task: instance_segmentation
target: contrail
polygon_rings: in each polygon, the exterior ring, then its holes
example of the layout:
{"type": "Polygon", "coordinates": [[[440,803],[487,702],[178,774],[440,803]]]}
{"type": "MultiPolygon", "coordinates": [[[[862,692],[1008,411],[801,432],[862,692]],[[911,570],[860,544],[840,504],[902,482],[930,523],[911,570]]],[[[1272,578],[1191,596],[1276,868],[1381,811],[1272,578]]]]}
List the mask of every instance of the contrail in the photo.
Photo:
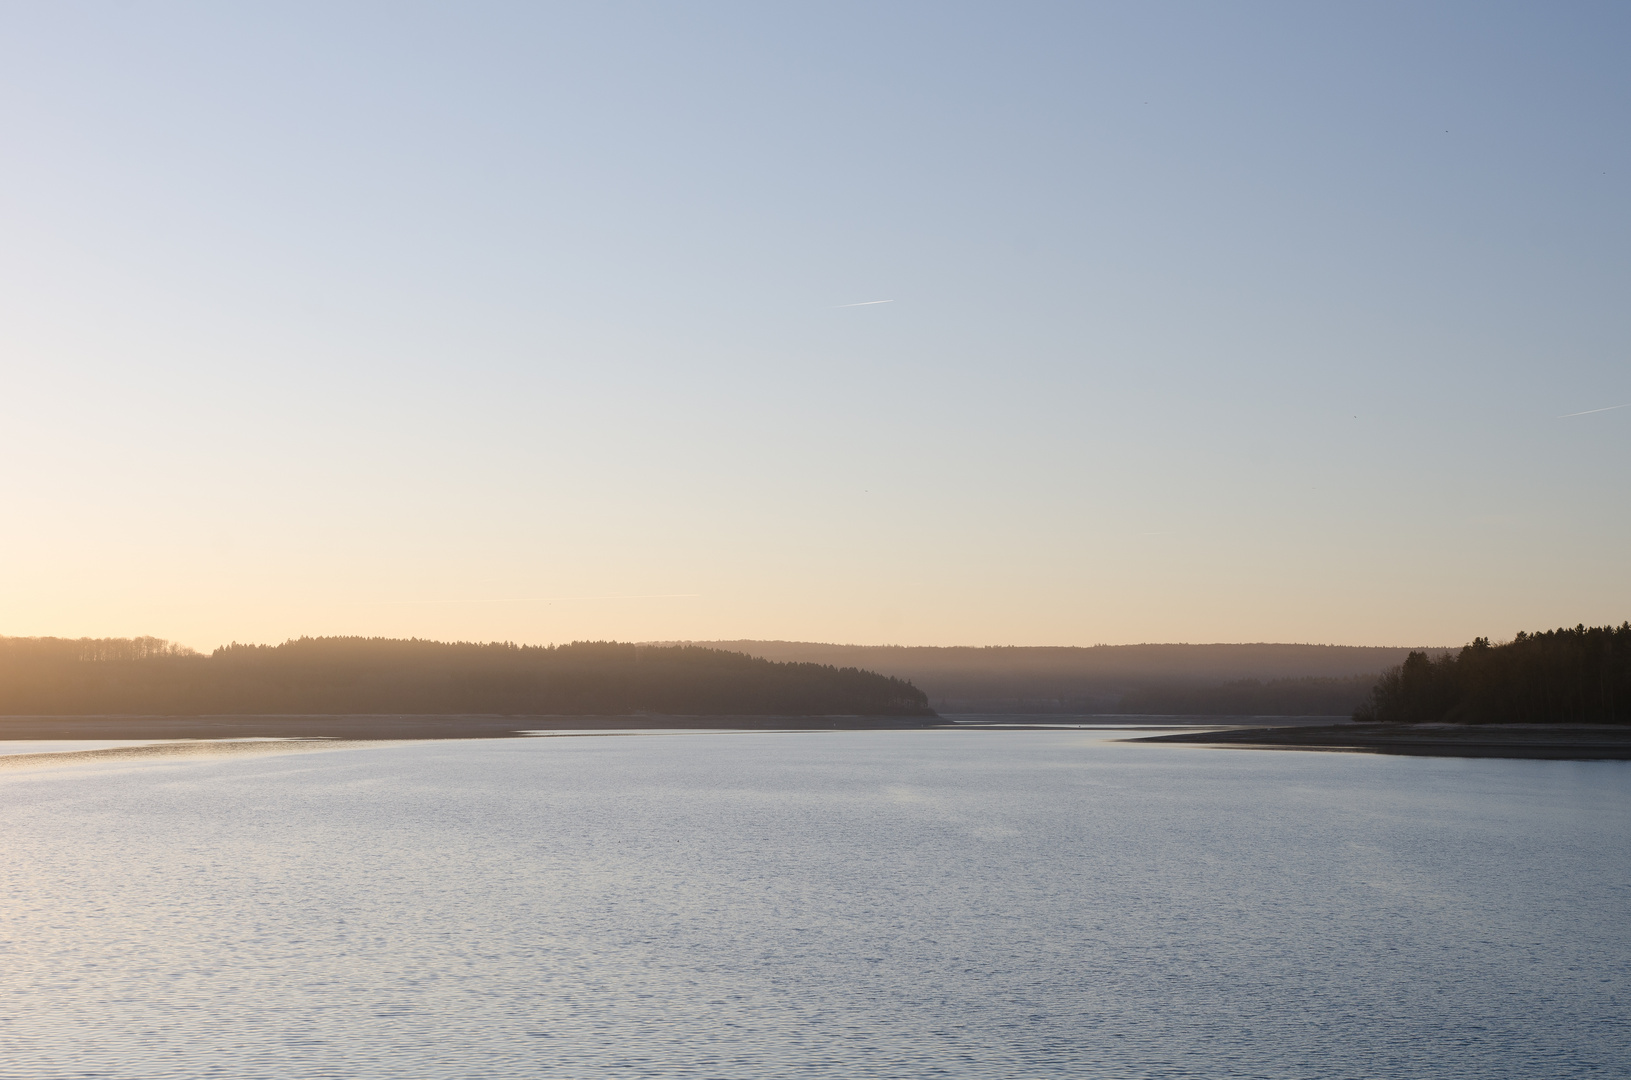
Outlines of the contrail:
{"type": "Polygon", "coordinates": [[[1561,415],[1556,418],[1567,418],[1597,413],[1631,407],[1631,403],[1627,403],[1619,405],[1561,415]]]}
{"type": "Polygon", "coordinates": [[[580,596],[563,596],[485,599],[426,600],[409,600],[400,602],[412,604],[477,604],[500,603],[569,601],[612,600],[662,598],[688,598],[699,597],[703,594],[627,594],[580,596]]]}
{"type": "Polygon", "coordinates": [[[834,306],[837,308],[844,308],[860,306],[869,306],[879,304],[883,304],[895,302],[893,299],[888,300],[879,300],[839,305],[834,306]]]}

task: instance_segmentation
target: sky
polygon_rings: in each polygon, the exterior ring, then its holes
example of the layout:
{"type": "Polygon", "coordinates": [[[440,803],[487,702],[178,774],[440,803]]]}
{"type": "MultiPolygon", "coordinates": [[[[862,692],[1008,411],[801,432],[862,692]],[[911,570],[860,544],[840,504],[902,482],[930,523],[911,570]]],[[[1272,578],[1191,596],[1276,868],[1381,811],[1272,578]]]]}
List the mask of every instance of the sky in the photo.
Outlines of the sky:
{"type": "Polygon", "coordinates": [[[1244,641],[1456,645],[1480,635],[1631,619],[1631,407],[1631,326],[1631,8],[1616,4],[365,4],[0,3],[0,635],[160,636],[198,648],[331,633],[542,642],[751,638],[938,645],[1244,641]]]}

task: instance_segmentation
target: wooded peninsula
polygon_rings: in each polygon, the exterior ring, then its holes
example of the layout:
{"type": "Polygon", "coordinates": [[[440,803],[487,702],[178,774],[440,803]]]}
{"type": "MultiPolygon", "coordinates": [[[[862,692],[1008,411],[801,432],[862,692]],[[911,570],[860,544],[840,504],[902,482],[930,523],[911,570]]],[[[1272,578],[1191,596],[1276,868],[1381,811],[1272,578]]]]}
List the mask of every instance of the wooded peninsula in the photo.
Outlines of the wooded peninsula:
{"type": "Polygon", "coordinates": [[[610,716],[647,713],[687,716],[839,716],[935,718],[924,693],[906,681],[858,669],[808,663],[780,663],[716,649],[587,641],[552,647],[355,637],[301,638],[273,646],[231,644],[206,655],[154,638],[82,639],[0,637],[0,716],[151,715],[473,714],[610,716]]]}
{"type": "Polygon", "coordinates": [[[1384,672],[1349,724],[1238,729],[1148,737],[1138,741],[1284,749],[1360,751],[1387,754],[1575,760],[1631,760],[1631,622],[1617,627],[1574,627],[1536,633],[1517,633],[1512,641],[1495,645],[1483,637],[1457,651],[1436,655],[1414,650],[1403,663],[1384,672]]]}
{"type": "Polygon", "coordinates": [[[1433,657],[1424,652],[1412,652],[1401,665],[1384,672],[1353,718],[1362,723],[1544,724],[1631,725],[1631,621],[1618,626],[1562,628],[1538,633],[1517,633],[1512,641],[1498,645],[1480,637],[1457,652],[1433,657]]]}

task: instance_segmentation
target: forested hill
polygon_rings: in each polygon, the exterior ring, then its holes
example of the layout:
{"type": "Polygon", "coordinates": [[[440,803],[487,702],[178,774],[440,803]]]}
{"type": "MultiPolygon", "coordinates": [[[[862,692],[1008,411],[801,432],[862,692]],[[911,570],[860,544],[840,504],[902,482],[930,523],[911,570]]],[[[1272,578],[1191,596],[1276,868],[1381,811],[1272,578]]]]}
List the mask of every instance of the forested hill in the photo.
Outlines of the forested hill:
{"type": "Polygon", "coordinates": [[[876,716],[933,717],[925,695],[908,682],[851,667],[765,660],[713,648],[590,642],[544,647],[355,637],[303,638],[274,646],[228,645],[207,656],[154,639],[0,638],[0,715],[414,714],[613,715],[645,712],[676,715],[763,716],[876,716]]]}
{"type": "Polygon", "coordinates": [[[1490,724],[1495,723],[1534,723],[1631,725],[1631,621],[1616,627],[1574,627],[1536,633],[1517,633],[1511,642],[1495,644],[1482,637],[1458,651],[1434,657],[1425,652],[1412,652],[1402,664],[1386,672],[1354,718],[1373,722],[1490,724]]]}

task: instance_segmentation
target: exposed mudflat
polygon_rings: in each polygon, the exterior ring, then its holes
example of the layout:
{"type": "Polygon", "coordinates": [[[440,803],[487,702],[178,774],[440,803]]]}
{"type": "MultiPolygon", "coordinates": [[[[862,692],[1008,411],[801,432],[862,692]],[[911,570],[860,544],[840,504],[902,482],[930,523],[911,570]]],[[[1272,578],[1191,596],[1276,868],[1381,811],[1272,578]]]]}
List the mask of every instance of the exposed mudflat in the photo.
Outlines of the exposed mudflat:
{"type": "Polygon", "coordinates": [[[1423,725],[1382,725],[1344,724],[1327,726],[1238,728],[1146,737],[1129,741],[1197,744],[1230,747],[1340,751],[1406,755],[1566,760],[1631,760],[1631,727],[1572,725],[1521,725],[1477,726],[1439,724],[1423,725]]]}

